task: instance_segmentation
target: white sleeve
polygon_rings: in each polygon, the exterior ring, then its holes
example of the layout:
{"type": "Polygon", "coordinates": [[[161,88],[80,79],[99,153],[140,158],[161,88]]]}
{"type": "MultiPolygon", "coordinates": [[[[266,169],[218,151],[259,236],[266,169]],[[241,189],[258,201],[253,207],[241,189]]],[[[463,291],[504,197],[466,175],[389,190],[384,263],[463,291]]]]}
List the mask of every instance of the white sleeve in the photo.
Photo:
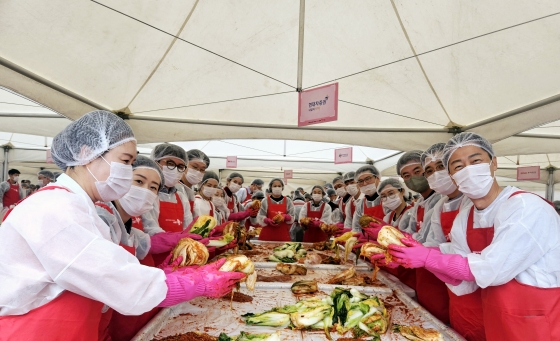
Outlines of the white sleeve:
{"type": "Polygon", "coordinates": [[[267,218],[268,206],[268,202],[267,198],[266,198],[261,201],[261,207],[257,216],[257,223],[261,226],[268,226],[264,223],[264,219],[267,218]]]}
{"type": "Polygon", "coordinates": [[[321,219],[322,222],[326,224],[332,224],[332,209],[328,203],[324,203],[324,207],[321,219]]]}
{"type": "MultiPolygon", "coordinates": [[[[183,229],[185,229],[191,224],[193,220],[193,216],[191,210],[190,203],[188,199],[188,197],[185,191],[180,191],[178,190],[177,192],[182,203],[184,212],[184,216],[183,229]]],[[[182,185],[177,185],[180,186],[184,186],[182,185]]]]}
{"type": "Polygon", "coordinates": [[[122,230],[120,226],[116,216],[108,211],[108,210],[102,207],[96,205],[95,207],[97,214],[101,219],[109,228],[110,233],[112,241],[117,245],[121,242],[122,234],[122,230]]]}
{"type": "Polygon", "coordinates": [[[355,202],[355,210],[354,214],[352,218],[352,231],[355,232],[362,232],[361,225],[360,227],[359,220],[362,216],[364,212],[363,207],[364,207],[363,200],[367,200],[365,197],[361,199],[360,199],[355,202]]]}
{"type": "Polygon", "coordinates": [[[144,232],[152,236],[155,234],[165,232],[159,225],[159,220],[160,202],[159,198],[155,200],[152,210],[146,213],[141,216],[142,220],[143,228],[144,232]]]}
{"type": "Polygon", "coordinates": [[[331,220],[333,224],[342,223],[344,222],[343,219],[342,213],[341,212],[340,207],[339,207],[332,211],[331,220]]]}
{"type": "Polygon", "coordinates": [[[299,211],[298,219],[298,223],[301,218],[307,217],[307,203],[303,205],[302,205],[299,211]]]}
{"type": "Polygon", "coordinates": [[[352,226],[353,216],[352,217],[350,203],[352,199],[352,197],[348,202],[348,203],[345,207],[345,215],[346,217],[344,223],[344,228],[348,229],[349,227],[351,230],[352,226]]]}
{"type": "Polygon", "coordinates": [[[151,240],[149,235],[133,227],[130,234],[133,239],[133,244],[135,248],[136,252],[136,257],[140,260],[144,259],[149,252],[151,245],[151,240]]]}
{"type": "Polygon", "coordinates": [[[235,194],[237,197],[239,202],[242,203],[246,200],[247,196],[247,188],[242,188],[235,194]]]}
{"type": "Polygon", "coordinates": [[[407,210],[403,215],[400,220],[399,225],[399,230],[412,234],[416,232],[416,217],[417,213],[418,205],[415,205],[415,206],[407,210]]]}
{"type": "Polygon", "coordinates": [[[423,244],[426,240],[430,230],[431,230],[431,218],[434,212],[433,208],[429,210],[424,214],[424,221],[422,222],[422,226],[420,230],[420,231],[414,233],[413,236],[414,239],[423,244]]]}
{"type": "Polygon", "coordinates": [[[443,243],[447,241],[442,229],[441,222],[441,214],[443,205],[441,203],[435,206],[430,219],[429,230],[426,236],[426,241],[422,244],[427,247],[436,247],[443,243]]]}
{"type": "Polygon", "coordinates": [[[3,200],[4,194],[8,191],[10,187],[8,183],[5,181],[0,183],[0,209],[4,208],[3,207],[3,200]]]}

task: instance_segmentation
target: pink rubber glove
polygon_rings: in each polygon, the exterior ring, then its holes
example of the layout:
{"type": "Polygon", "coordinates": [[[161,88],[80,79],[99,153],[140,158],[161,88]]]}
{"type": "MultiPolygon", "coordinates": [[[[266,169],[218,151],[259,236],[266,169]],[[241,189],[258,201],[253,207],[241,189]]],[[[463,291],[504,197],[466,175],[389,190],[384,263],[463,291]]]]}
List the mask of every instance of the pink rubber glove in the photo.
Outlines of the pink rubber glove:
{"type": "Polygon", "coordinates": [[[236,272],[223,272],[217,271],[226,260],[222,259],[215,263],[203,266],[192,272],[173,272],[166,275],[166,282],[168,289],[166,297],[157,307],[167,307],[175,305],[182,302],[187,301],[199,296],[204,296],[217,298],[223,296],[231,291],[236,283],[245,277],[245,274],[236,272]]]}
{"type": "Polygon", "coordinates": [[[230,213],[228,220],[233,221],[239,221],[243,220],[247,218],[251,215],[252,211],[248,210],[245,211],[233,213],[230,213]]]}
{"type": "Polygon", "coordinates": [[[275,227],[279,225],[275,223],[272,219],[268,218],[264,218],[264,222],[267,226],[271,226],[275,227]]]}
{"type": "Polygon", "coordinates": [[[362,231],[364,235],[373,240],[377,240],[379,232],[383,226],[376,224],[378,226],[372,227],[371,226],[374,223],[370,223],[370,226],[371,227],[362,228],[362,231]]]}
{"type": "Polygon", "coordinates": [[[445,275],[451,278],[462,281],[474,281],[475,278],[471,271],[467,258],[457,254],[444,254],[437,250],[430,249],[430,251],[425,263],[425,268],[437,275],[439,273],[445,276],[445,275]]]}
{"type": "Polygon", "coordinates": [[[291,221],[292,217],[288,214],[283,214],[284,219],[284,223],[285,222],[291,221]]]}
{"type": "Polygon", "coordinates": [[[209,236],[210,237],[221,236],[223,235],[223,231],[226,225],[227,225],[227,221],[226,223],[219,225],[215,227],[210,231],[209,236]]]}
{"type": "Polygon", "coordinates": [[[351,232],[353,230],[350,228],[347,228],[340,230],[335,233],[335,236],[340,236],[345,233],[347,232],[351,232]]]}
{"type": "Polygon", "coordinates": [[[429,253],[433,251],[429,249],[418,243],[413,243],[405,238],[400,240],[406,245],[411,245],[408,247],[404,247],[393,244],[389,245],[389,253],[393,256],[394,262],[395,262],[407,268],[417,268],[424,267],[429,253]]]}
{"type": "Polygon", "coordinates": [[[385,255],[381,253],[377,254],[375,254],[370,257],[371,264],[372,263],[375,261],[378,261],[382,259],[385,259],[385,255]]]}
{"type": "Polygon", "coordinates": [[[197,234],[193,234],[188,232],[189,230],[186,229],[181,232],[167,232],[175,234],[176,233],[180,235],[182,239],[183,238],[190,238],[197,241],[203,238],[203,237],[197,234]]]}
{"type": "Polygon", "coordinates": [[[377,263],[379,266],[393,269],[397,268],[401,265],[400,264],[395,262],[396,261],[391,261],[388,263],[387,264],[386,260],[384,256],[382,260],[381,258],[377,263]]]}
{"type": "Polygon", "coordinates": [[[321,221],[317,219],[313,219],[312,221],[311,219],[310,226],[317,228],[321,228],[320,227],[322,223],[321,221]]]}
{"type": "Polygon", "coordinates": [[[173,268],[176,267],[182,262],[183,258],[184,257],[180,256],[171,264],[168,264],[172,257],[172,256],[171,252],[159,266],[158,264],[158,268],[162,269],[166,275],[167,274],[170,273],[174,271],[173,268]]]}
{"type": "Polygon", "coordinates": [[[222,247],[218,248],[216,248],[215,252],[215,256],[218,256],[226,252],[227,250],[235,248],[237,245],[237,241],[235,240],[222,247]]]}
{"type": "Polygon", "coordinates": [[[185,238],[183,234],[177,233],[173,233],[161,232],[163,233],[158,233],[150,237],[151,247],[150,245],[149,253],[154,254],[158,254],[168,252],[172,250],[176,245],[180,239],[185,238]]]}
{"type": "Polygon", "coordinates": [[[458,279],[453,278],[447,275],[437,272],[430,271],[436,276],[436,277],[445,283],[447,283],[455,286],[460,284],[462,281],[458,279]]]}

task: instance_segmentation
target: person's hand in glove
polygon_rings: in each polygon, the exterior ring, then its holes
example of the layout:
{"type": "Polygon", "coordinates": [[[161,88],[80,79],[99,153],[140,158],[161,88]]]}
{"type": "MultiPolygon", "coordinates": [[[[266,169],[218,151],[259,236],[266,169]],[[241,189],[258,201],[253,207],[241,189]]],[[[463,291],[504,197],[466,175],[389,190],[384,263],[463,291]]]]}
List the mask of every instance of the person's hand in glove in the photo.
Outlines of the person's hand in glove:
{"type": "Polygon", "coordinates": [[[401,265],[393,260],[388,263],[387,263],[384,254],[383,256],[382,254],[383,258],[377,261],[378,266],[394,269],[398,268],[401,265]]]}
{"type": "Polygon", "coordinates": [[[233,221],[240,221],[249,217],[250,216],[251,216],[252,211],[248,210],[245,211],[232,213],[231,212],[228,218],[228,220],[233,221]]]}
{"type": "Polygon", "coordinates": [[[283,214],[284,222],[286,222],[291,221],[292,217],[288,214],[283,214]]]}
{"type": "Polygon", "coordinates": [[[264,222],[267,226],[271,226],[275,227],[279,225],[275,223],[272,219],[268,218],[264,218],[264,222]]]}
{"type": "Polygon", "coordinates": [[[316,228],[320,228],[320,227],[322,223],[321,221],[317,219],[313,219],[313,221],[312,219],[309,225],[312,227],[316,228]]]}
{"type": "Polygon", "coordinates": [[[214,263],[200,267],[195,271],[183,272],[177,271],[166,274],[166,282],[168,289],[165,299],[157,307],[169,307],[192,299],[199,296],[204,296],[216,298],[221,297],[232,291],[236,283],[244,278],[245,274],[237,272],[224,272],[217,270],[225,263],[226,259],[222,259],[214,263]]]}
{"type": "Polygon", "coordinates": [[[405,247],[393,244],[389,245],[389,252],[393,257],[393,261],[407,268],[417,268],[424,267],[429,254],[432,250],[415,241],[412,241],[411,238],[404,238],[400,241],[407,246],[405,247]]]}
{"type": "Polygon", "coordinates": [[[353,230],[350,228],[343,228],[345,229],[338,230],[335,234],[336,237],[338,237],[344,234],[345,233],[350,232],[353,230]]]}
{"type": "Polygon", "coordinates": [[[180,233],[161,232],[149,237],[151,245],[148,252],[151,254],[158,254],[171,251],[182,238],[186,238],[186,236],[180,233]]]}
{"type": "Polygon", "coordinates": [[[251,213],[250,212],[250,217],[257,217],[259,210],[252,207],[250,207],[249,210],[251,213]]]}
{"type": "Polygon", "coordinates": [[[176,233],[182,236],[180,237],[183,238],[191,238],[191,239],[199,241],[199,240],[203,239],[203,237],[197,234],[193,234],[188,232],[190,230],[184,230],[181,232],[169,232],[172,233],[176,233]]]}
{"type": "Polygon", "coordinates": [[[219,225],[215,227],[210,231],[209,236],[210,237],[222,236],[223,235],[223,231],[226,225],[227,225],[227,221],[226,223],[219,225]]]}
{"type": "Polygon", "coordinates": [[[365,236],[372,240],[377,240],[379,232],[382,229],[383,225],[372,223],[370,223],[368,227],[362,228],[362,230],[365,236]]]}
{"type": "Polygon", "coordinates": [[[173,268],[178,267],[178,265],[182,262],[183,258],[184,257],[180,256],[174,261],[170,264],[168,263],[170,262],[172,257],[172,253],[168,253],[170,254],[165,258],[163,262],[157,266],[159,268],[163,270],[165,274],[166,274],[170,273],[174,271],[173,268]]]}

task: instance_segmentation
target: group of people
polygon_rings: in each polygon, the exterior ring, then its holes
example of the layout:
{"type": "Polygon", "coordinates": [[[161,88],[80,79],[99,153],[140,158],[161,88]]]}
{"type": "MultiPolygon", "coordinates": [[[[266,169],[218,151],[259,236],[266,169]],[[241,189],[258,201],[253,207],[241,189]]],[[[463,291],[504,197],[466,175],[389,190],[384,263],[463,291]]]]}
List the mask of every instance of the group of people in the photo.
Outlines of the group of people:
{"type": "Polygon", "coordinates": [[[560,319],[560,218],[551,204],[538,196],[512,187],[501,188],[495,179],[497,161],[490,143],[481,136],[471,133],[460,133],[446,143],[438,143],[423,151],[406,151],[397,163],[396,170],[400,178],[381,179],[379,171],[371,164],[333,179],[330,187],[314,186],[308,196],[300,188],[290,196],[284,195],[285,185],[282,179],[272,179],[266,188],[263,180],[255,179],[246,188],[242,174],[233,171],[222,185],[218,174],[208,170],[211,159],[200,150],[185,150],[177,145],[165,143],[156,146],[149,157],[138,155],[133,130],[121,119],[108,111],[94,111],[73,122],[54,138],[51,149],[53,160],[63,173],[56,179],[45,171],[40,172],[41,188],[25,199],[17,190],[19,172],[10,170],[10,180],[1,186],[6,210],[0,230],[0,340],[26,340],[40,336],[44,340],[128,340],[160,309],[201,296],[218,298],[228,293],[246,275],[218,271],[224,260],[201,266],[172,271],[168,254],[181,238],[190,237],[205,245],[212,257],[236,246],[237,240],[219,249],[208,245],[210,239],[221,238],[219,226],[207,238],[189,233],[191,225],[201,216],[213,216],[221,228],[233,220],[248,228],[259,227],[259,240],[316,242],[328,239],[321,226],[336,225],[338,235],[352,231],[361,242],[374,242],[383,224],[397,228],[406,236],[401,240],[406,246],[390,245],[391,262],[383,254],[369,259],[416,290],[418,301],[441,320],[449,324],[469,340],[559,340],[560,328],[553,322],[560,319]],[[377,222],[364,227],[359,224],[363,215],[374,217],[377,222]],[[406,193],[407,188],[420,195],[415,203],[406,193]],[[251,205],[258,200],[261,208],[251,205]]]}

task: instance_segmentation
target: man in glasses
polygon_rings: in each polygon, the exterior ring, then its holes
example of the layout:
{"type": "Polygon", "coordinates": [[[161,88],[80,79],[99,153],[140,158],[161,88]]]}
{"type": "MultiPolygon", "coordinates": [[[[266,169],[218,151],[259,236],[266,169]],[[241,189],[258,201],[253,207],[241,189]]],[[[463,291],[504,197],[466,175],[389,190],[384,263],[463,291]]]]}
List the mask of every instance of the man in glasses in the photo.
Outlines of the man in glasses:
{"type": "Polygon", "coordinates": [[[380,198],[377,192],[377,187],[380,182],[380,173],[373,165],[367,165],[360,168],[355,172],[354,179],[360,191],[364,196],[355,203],[355,210],[352,223],[352,230],[355,232],[361,232],[361,227],[359,223],[360,218],[365,214],[376,218],[380,220],[383,220],[385,213],[381,204],[380,198]]]}

